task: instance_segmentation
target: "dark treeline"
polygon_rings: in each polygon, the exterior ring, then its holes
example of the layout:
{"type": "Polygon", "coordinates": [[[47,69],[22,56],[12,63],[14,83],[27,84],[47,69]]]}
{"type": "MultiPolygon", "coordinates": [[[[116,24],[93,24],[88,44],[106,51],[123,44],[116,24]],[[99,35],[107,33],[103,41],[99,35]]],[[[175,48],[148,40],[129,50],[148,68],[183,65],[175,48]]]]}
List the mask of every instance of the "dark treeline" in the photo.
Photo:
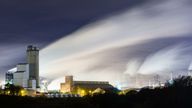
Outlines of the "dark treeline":
{"type": "Polygon", "coordinates": [[[80,98],[75,97],[67,98],[53,98],[39,97],[35,98],[29,97],[9,96],[1,95],[0,98],[1,106],[5,105],[6,107],[15,106],[13,107],[40,108],[167,108],[165,107],[172,108],[192,108],[192,78],[188,76],[183,76],[176,79],[174,79],[173,84],[171,84],[167,83],[164,88],[158,88],[152,89],[148,88],[144,88],[139,91],[138,92],[133,90],[128,92],[124,95],[119,95],[114,93],[110,93],[100,94],[92,96],[87,96],[80,98]]]}

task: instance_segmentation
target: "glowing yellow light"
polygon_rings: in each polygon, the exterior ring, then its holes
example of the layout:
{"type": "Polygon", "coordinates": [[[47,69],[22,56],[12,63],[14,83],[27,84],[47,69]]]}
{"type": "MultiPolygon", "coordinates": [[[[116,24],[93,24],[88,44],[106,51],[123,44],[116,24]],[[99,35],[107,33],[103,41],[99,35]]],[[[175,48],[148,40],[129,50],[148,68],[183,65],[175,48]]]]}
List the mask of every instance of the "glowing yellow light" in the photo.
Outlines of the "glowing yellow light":
{"type": "Polygon", "coordinates": [[[81,96],[85,96],[86,93],[85,90],[81,90],[80,94],[81,96]]]}
{"type": "Polygon", "coordinates": [[[125,95],[126,94],[125,91],[121,91],[117,94],[120,95],[125,95]]]}
{"type": "Polygon", "coordinates": [[[10,91],[7,91],[8,96],[10,93],[10,91]]]}
{"type": "Polygon", "coordinates": [[[26,95],[26,91],[25,90],[21,90],[20,93],[21,96],[25,96],[26,95]]]}

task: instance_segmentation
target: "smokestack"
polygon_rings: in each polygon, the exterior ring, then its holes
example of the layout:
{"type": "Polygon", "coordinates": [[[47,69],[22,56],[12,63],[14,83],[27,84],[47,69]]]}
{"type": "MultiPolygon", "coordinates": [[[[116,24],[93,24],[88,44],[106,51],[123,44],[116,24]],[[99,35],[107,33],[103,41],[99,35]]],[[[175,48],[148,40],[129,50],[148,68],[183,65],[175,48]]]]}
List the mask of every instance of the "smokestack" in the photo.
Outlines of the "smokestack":
{"type": "Polygon", "coordinates": [[[31,88],[33,84],[31,83],[30,82],[36,80],[36,88],[39,88],[39,49],[37,47],[30,45],[27,47],[27,63],[29,64],[29,86],[27,86],[31,88]]]}

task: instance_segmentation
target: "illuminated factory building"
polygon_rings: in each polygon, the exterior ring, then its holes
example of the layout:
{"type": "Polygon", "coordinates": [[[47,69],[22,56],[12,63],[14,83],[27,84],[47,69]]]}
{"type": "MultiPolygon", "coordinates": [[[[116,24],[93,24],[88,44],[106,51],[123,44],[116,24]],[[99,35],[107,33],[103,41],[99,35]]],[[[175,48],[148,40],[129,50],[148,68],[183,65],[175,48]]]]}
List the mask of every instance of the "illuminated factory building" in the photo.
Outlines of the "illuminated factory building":
{"type": "Polygon", "coordinates": [[[31,45],[30,44],[27,48],[27,52],[26,50],[27,56],[27,63],[21,63],[17,64],[15,72],[9,73],[11,72],[7,72],[6,75],[6,82],[10,82],[17,86],[20,86],[26,88],[30,88],[36,90],[38,87],[39,89],[39,50],[38,48],[31,45]]]}
{"type": "Polygon", "coordinates": [[[65,79],[65,83],[61,83],[60,86],[60,91],[63,93],[73,93],[78,94],[82,96],[89,94],[91,94],[95,92],[101,92],[105,93],[104,92],[109,90],[113,90],[114,88],[113,86],[108,83],[110,82],[92,81],[73,81],[73,76],[66,76],[65,79]]]}
{"type": "MultiPolygon", "coordinates": [[[[20,63],[16,65],[16,68],[6,73],[6,82],[12,84],[16,85],[14,86],[19,86],[23,87],[27,91],[27,95],[34,96],[35,96],[37,92],[41,92],[42,86],[42,84],[40,89],[39,80],[39,50],[37,47],[30,45],[27,48],[26,55],[27,55],[26,59],[27,63],[20,63]]],[[[65,93],[78,94],[82,96],[89,94],[100,93],[105,93],[106,91],[110,91],[115,89],[111,84],[110,86],[109,82],[97,81],[75,81],[73,80],[73,76],[66,76],[65,79],[65,83],[61,83],[60,88],[60,92],[65,93]]],[[[46,86],[47,88],[47,83],[45,80],[43,83],[45,86],[43,91],[46,92],[48,92],[46,86]]]]}

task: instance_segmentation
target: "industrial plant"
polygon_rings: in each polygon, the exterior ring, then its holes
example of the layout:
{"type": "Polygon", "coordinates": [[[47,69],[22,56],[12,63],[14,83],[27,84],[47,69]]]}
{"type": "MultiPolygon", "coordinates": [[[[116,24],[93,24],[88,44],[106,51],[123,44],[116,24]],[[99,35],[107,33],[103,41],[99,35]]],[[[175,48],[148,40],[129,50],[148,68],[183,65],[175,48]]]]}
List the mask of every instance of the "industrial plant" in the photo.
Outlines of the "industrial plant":
{"type": "MultiPolygon", "coordinates": [[[[39,48],[35,47],[37,46],[30,45],[27,47],[26,54],[26,63],[18,63],[15,68],[11,71],[8,71],[5,76],[6,83],[16,85],[14,86],[19,86],[25,89],[25,91],[27,91],[26,95],[31,96],[36,96],[36,93],[39,92],[48,92],[47,87],[46,87],[40,85],[45,85],[45,82],[41,81],[44,82],[40,84],[39,69],[39,48]],[[47,89],[45,90],[41,91],[43,90],[41,89],[47,89]]],[[[81,96],[88,95],[86,94],[91,94],[100,92],[101,93],[105,93],[105,91],[115,90],[116,88],[113,87],[109,82],[99,81],[75,81],[73,80],[73,76],[65,76],[65,83],[61,83],[59,93],[66,94],[77,94],[81,96]]],[[[47,86],[47,82],[46,81],[46,86],[47,86]]]]}
{"type": "MultiPolygon", "coordinates": [[[[26,63],[18,63],[15,68],[10,71],[7,72],[5,76],[6,77],[5,79],[7,84],[12,84],[16,86],[22,87],[26,91],[25,95],[32,96],[36,96],[38,92],[39,93],[46,93],[48,94],[53,92],[54,91],[49,91],[47,85],[48,87],[48,82],[45,80],[40,81],[39,70],[39,48],[35,47],[37,46],[29,45],[26,50],[26,63]]],[[[118,89],[113,86],[106,81],[74,81],[74,79],[72,75],[68,76],[65,76],[65,83],[60,83],[60,89],[56,91],[57,93],[62,94],[67,94],[83,96],[87,95],[91,95],[97,93],[101,93],[118,91],[118,89]]],[[[162,84],[160,84],[159,77],[155,77],[155,83],[157,85],[153,85],[149,84],[150,87],[162,86],[162,84]]]]}
{"type": "Polygon", "coordinates": [[[15,69],[12,72],[8,71],[5,76],[6,76],[6,83],[14,84],[16,86],[20,86],[27,90],[28,91],[33,91],[29,93],[31,95],[30,93],[35,94],[36,91],[40,88],[39,81],[39,49],[37,47],[30,45],[27,47],[26,54],[27,63],[19,63],[17,64],[15,69]]]}

